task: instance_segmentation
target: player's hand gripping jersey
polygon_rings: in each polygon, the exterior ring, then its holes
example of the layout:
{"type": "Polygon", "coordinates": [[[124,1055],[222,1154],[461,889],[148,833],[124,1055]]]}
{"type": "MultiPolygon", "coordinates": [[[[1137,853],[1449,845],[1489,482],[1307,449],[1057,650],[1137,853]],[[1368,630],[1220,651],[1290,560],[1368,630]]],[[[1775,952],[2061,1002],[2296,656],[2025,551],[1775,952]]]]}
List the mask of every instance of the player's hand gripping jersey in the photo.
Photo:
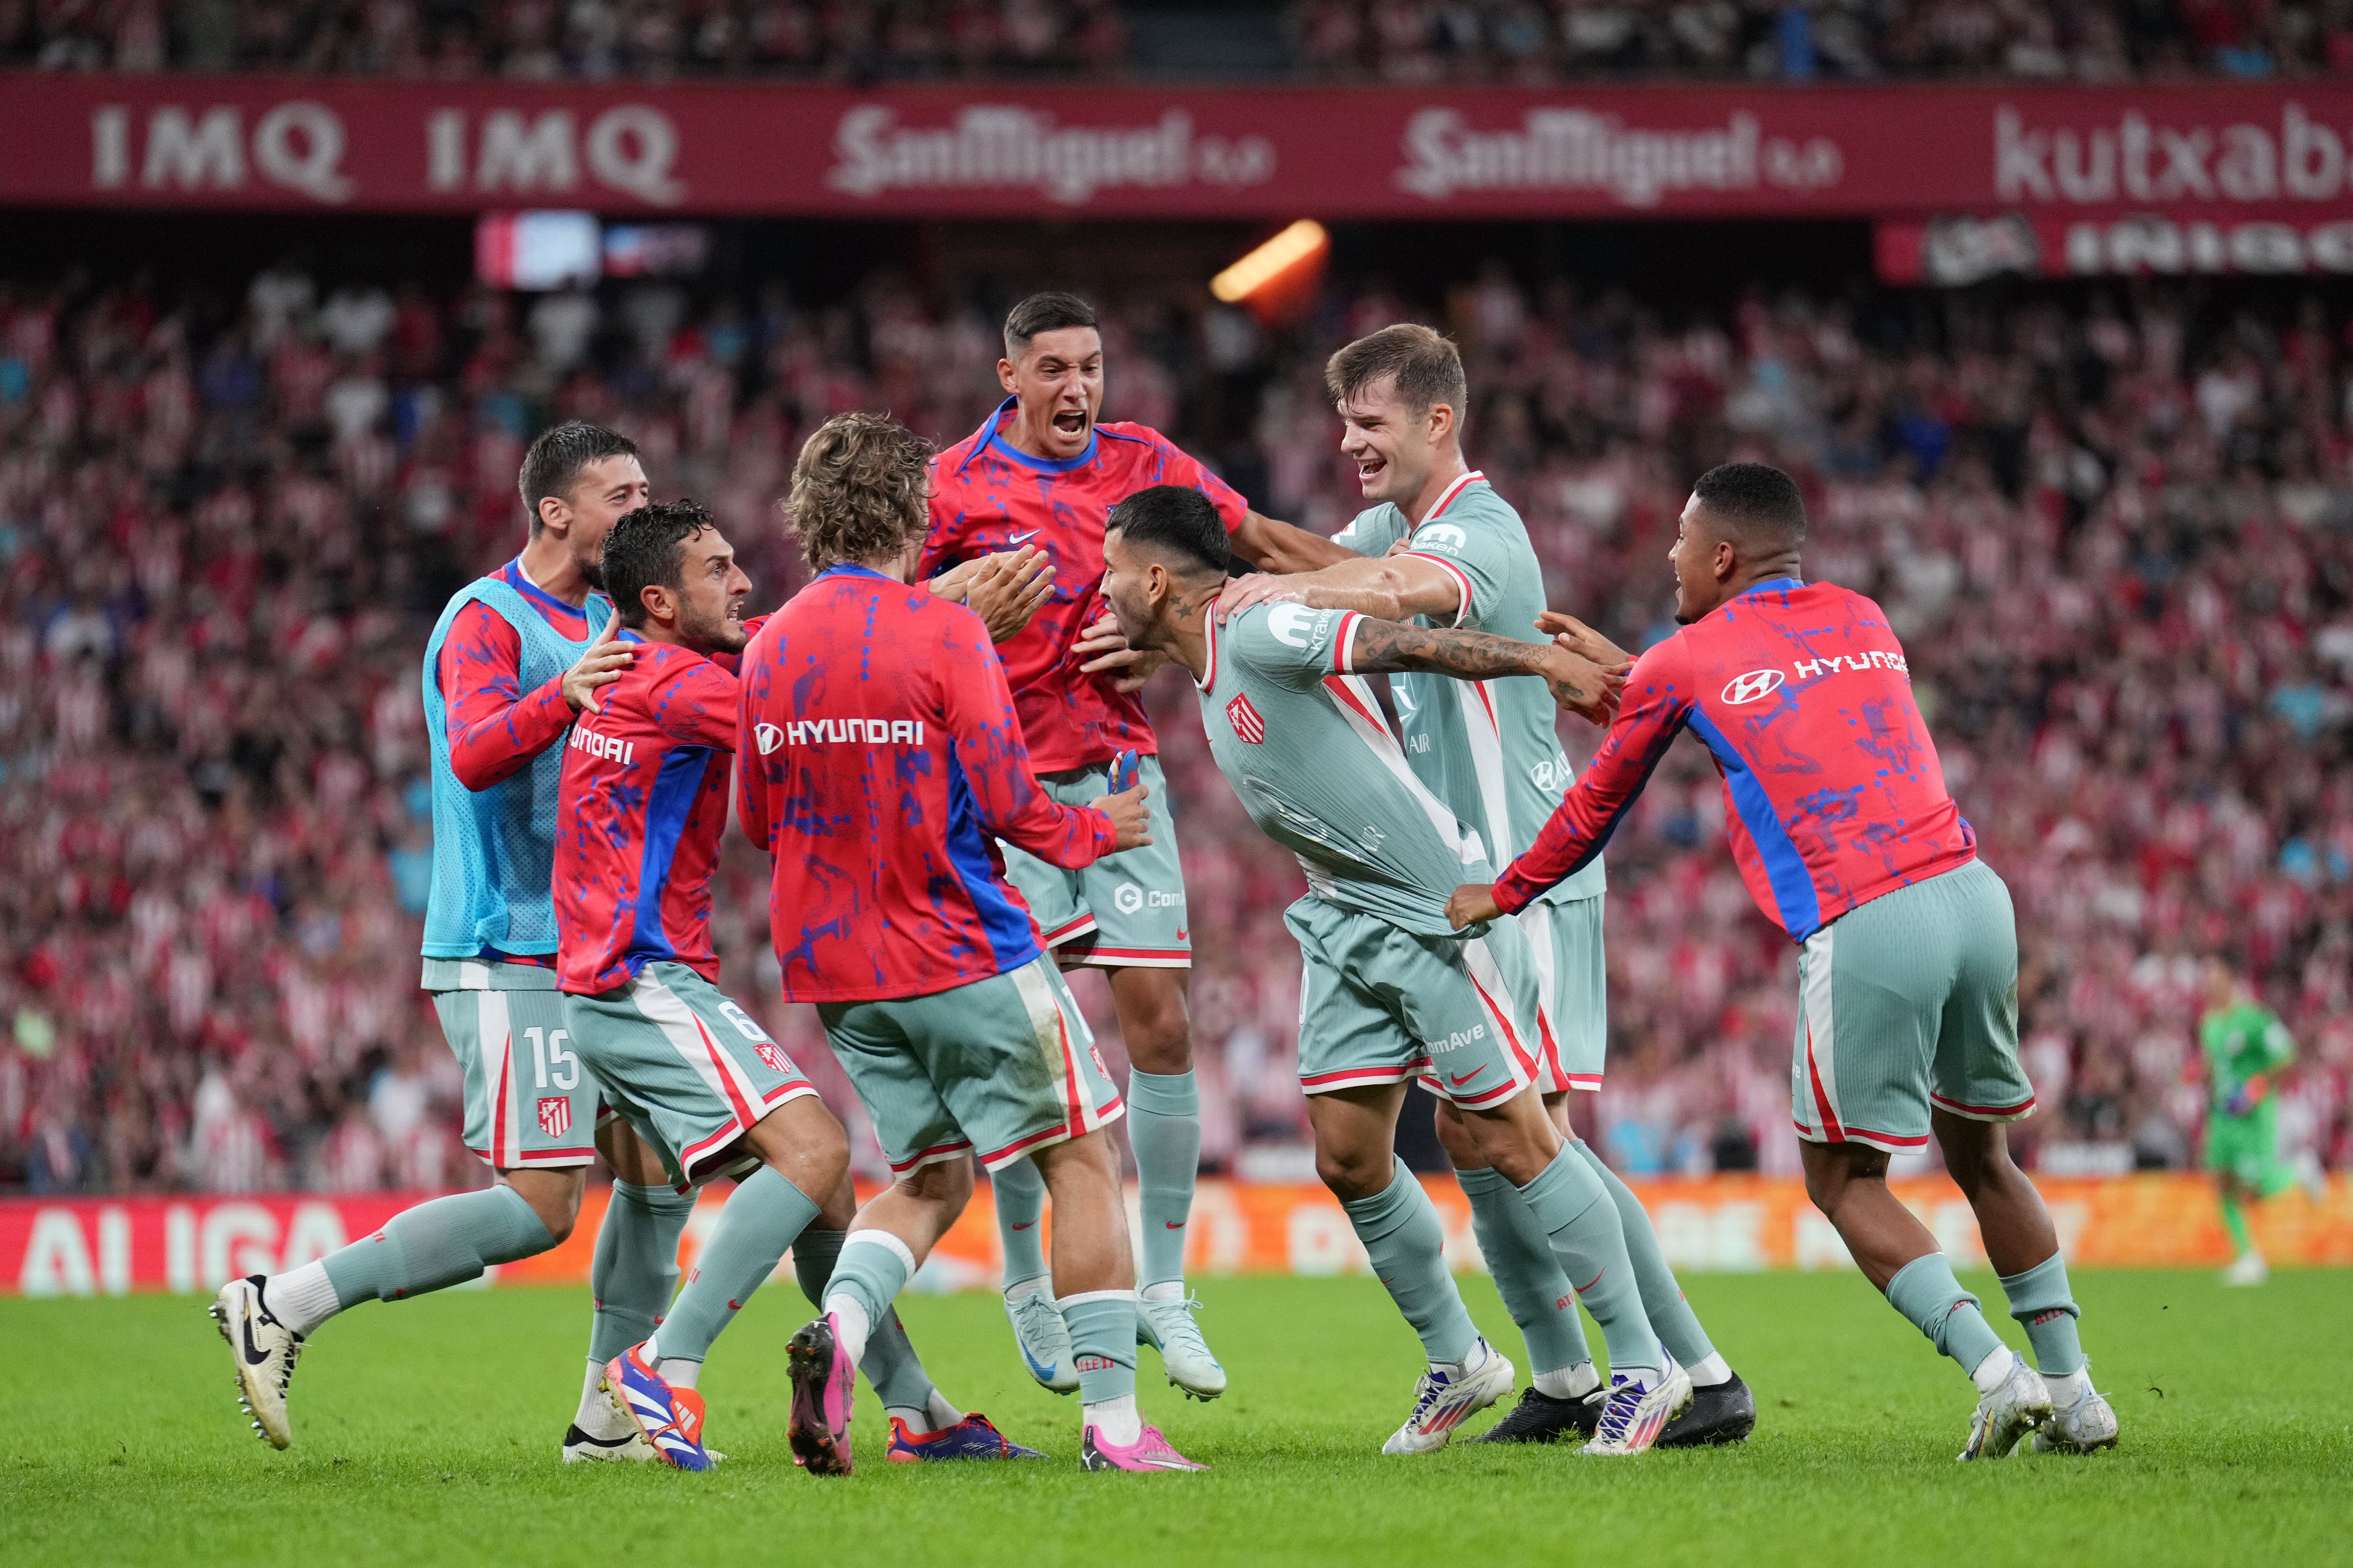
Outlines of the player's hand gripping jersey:
{"type": "Polygon", "coordinates": [[[553,879],[561,941],[559,985],[565,992],[590,995],[622,985],[654,960],[676,961],[715,983],[720,966],[709,933],[710,883],[727,816],[728,788],[737,731],[738,690],[729,655],[717,659],[624,631],[620,637],[636,647],[636,659],[601,695],[602,712],[580,713],[565,746],[553,879]]]}
{"type": "Polygon", "coordinates": [[[1051,595],[1025,629],[998,647],[1037,773],[1102,765],[1124,749],[1156,755],[1156,743],[1138,693],[1118,693],[1108,676],[1082,674],[1072,647],[1082,629],[1104,613],[1100,595],[1105,520],[1112,506],[1137,491],[1164,482],[1197,488],[1210,499],[1229,531],[1241,524],[1248,508],[1240,494],[1152,429],[1127,422],[1098,425],[1086,452],[1064,462],[1018,451],[1002,435],[1014,412],[1010,398],[972,436],[934,458],[931,470],[930,530],[915,572],[920,582],[966,560],[1030,545],[1043,549],[1056,574],[1051,595]]]}
{"type": "Polygon", "coordinates": [[[982,621],[966,608],[859,566],[833,566],[768,619],[744,655],[739,727],[753,745],[739,773],[739,817],[747,835],[774,858],[770,917],[787,1000],[818,1002],[920,996],[1022,967],[1041,952],[1034,922],[1004,879],[997,837],[1058,866],[1081,867],[1114,849],[1115,831],[1103,813],[1054,804],[1036,784],[1006,679],[982,621]]]}
{"type": "Polygon", "coordinates": [[[1382,719],[1375,696],[1348,662],[1357,614],[1279,603],[1253,606],[1220,628],[1212,611],[1205,616],[1208,657],[1198,696],[1213,756],[1257,826],[1296,855],[1314,896],[1343,908],[1370,913],[1410,932],[1451,938],[1443,903],[1455,884],[1489,876],[1484,843],[1418,779],[1382,719]]]}
{"type": "Polygon", "coordinates": [[[1731,846],[1746,886],[1758,905],[1800,942],[1836,918],[1880,896],[1971,862],[1976,837],[1947,791],[1936,749],[1913,700],[1904,654],[1881,609],[1872,599],[1831,584],[1778,579],[1761,584],[1648,650],[1635,662],[1607,742],[1538,837],[1494,886],[1497,906],[1513,913],[1596,857],[1679,731],[1689,726],[1708,747],[1725,784],[1731,846]]]}
{"type": "MultiPolygon", "coordinates": [[[[1406,672],[1389,676],[1406,755],[1416,774],[1465,821],[1478,826],[1493,862],[1500,865],[1530,846],[1576,775],[1556,731],[1556,708],[1541,680],[1521,678],[1466,681],[1430,672],[1406,672]]],[[[1419,616],[1418,623],[1481,631],[1523,641],[1544,641],[1534,627],[1546,608],[1543,572],[1517,512],[1474,470],[1449,488],[1417,528],[1396,505],[1385,503],[1360,513],[1334,541],[1363,555],[1381,557],[1398,542],[1410,539],[1409,553],[1441,567],[1458,582],[1459,613],[1449,622],[1419,616]]],[[[1608,884],[1599,857],[1543,896],[1546,902],[1567,902],[1600,895],[1608,884]]]]}

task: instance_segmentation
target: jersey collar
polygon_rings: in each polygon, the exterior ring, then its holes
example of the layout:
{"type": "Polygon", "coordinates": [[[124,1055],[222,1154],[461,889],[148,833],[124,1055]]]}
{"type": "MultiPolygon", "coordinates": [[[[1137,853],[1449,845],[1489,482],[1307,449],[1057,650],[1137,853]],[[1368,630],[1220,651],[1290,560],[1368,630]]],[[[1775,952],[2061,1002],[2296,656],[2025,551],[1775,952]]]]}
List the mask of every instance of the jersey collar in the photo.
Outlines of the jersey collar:
{"type": "Polygon", "coordinates": [[[524,597],[543,609],[571,616],[586,618],[589,614],[586,601],[577,606],[566,604],[533,582],[523,568],[519,556],[511,560],[501,571],[503,580],[524,597]]]}
{"type": "Polygon", "coordinates": [[[1098,430],[1091,424],[1089,442],[1082,454],[1068,459],[1043,458],[1023,452],[1002,439],[999,433],[1008,413],[1015,408],[1017,400],[1009,395],[989,417],[985,427],[987,433],[983,445],[1011,461],[1037,471],[1057,473],[1068,472],[1092,462],[1096,455],[1099,439],[1098,430]]]}
{"type": "Polygon", "coordinates": [[[1426,523],[1439,518],[1462,491],[1474,481],[1484,482],[1483,471],[1471,470],[1459,477],[1448,486],[1422,521],[1426,523]]]}
{"type": "Polygon", "coordinates": [[[1213,689],[1216,683],[1218,658],[1218,637],[1217,597],[1204,605],[1204,626],[1207,652],[1203,675],[1196,681],[1197,689],[1205,693],[1213,689]]]}
{"type": "Polygon", "coordinates": [[[1806,585],[1799,580],[1789,576],[1760,581],[1736,597],[1744,598],[1759,593],[1773,592],[1796,592],[1806,585]]]}
{"type": "Polygon", "coordinates": [[[895,583],[899,581],[881,573],[855,563],[842,562],[828,567],[817,575],[821,578],[838,574],[861,576],[887,583],[895,583]]]}

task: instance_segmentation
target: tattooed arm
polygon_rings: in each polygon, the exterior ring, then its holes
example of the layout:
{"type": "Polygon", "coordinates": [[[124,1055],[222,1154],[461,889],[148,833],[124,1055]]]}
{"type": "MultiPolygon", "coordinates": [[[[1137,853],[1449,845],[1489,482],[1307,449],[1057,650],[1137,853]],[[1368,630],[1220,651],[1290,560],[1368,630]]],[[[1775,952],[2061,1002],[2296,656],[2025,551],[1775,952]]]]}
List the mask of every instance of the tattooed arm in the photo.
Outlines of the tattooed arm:
{"type": "Polygon", "coordinates": [[[1605,666],[1559,644],[1537,644],[1482,633],[1430,629],[1358,616],[1347,628],[1346,668],[1359,673],[1425,671],[1472,681],[1514,675],[1535,675],[1545,679],[1556,703],[1599,724],[1607,724],[1614,714],[1624,679],[1624,665],[1605,666]]]}

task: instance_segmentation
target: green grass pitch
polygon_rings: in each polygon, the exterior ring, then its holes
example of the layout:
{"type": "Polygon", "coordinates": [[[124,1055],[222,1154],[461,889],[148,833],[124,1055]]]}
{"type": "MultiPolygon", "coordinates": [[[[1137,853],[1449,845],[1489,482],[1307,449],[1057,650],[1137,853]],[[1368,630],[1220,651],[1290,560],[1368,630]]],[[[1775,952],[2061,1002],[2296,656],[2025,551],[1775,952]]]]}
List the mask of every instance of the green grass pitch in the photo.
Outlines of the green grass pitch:
{"type": "MultiPolygon", "coordinates": [[[[793,1469],[784,1435],[783,1345],[806,1310],[789,1285],[770,1287],[721,1342],[706,1378],[711,1440],[733,1457],[708,1477],[639,1467],[558,1465],[554,1447],[576,1397],[588,1311],[581,1290],[465,1291],[353,1311],[322,1332],[294,1381],[296,1447],[276,1454],[248,1436],[234,1404],[226,1352],[195,1300],[0,1301],[0,1332],[17,1359],[0,1460],[0,1563],[126,1563],[580,1564],[636,1556],[658,1563],[1855,1563],[2306,1564],[2353,1561],[2352,1271],[2280,1272],[2263,1289],[2226,1291],[2209,1274],[2085,1271],[2074,1278],[2096,1373],[2123,1420],[2120,1452],[1957,1466],[1971,1396],[1966,1382],[1852,1274],[1694,1277],[1690,1296],[1760,1400],[1758,1433],[1744,1447],[1604,1462],[1563,1450],[1454,1447],[1435,1456],[1388,1459],[1377,1448],[1404,1413],[1417,1362],[1413,1340],[1369,1279],[1208,1280],[1204,1324],[1232,1374],[1231,1393],[1211,1406],[1181,1402],[1142,1352],[1146,1413],[1213,1471],[1204,1477],[1086,1475],[1076,1468],[1076,1407],[1029,1384],[992,1295],[908,1299],[903,1316],[946,1391],[1050,1456],[1046,1464],[893,1467],[881,1463],[881,1414],[861,1396],[854,1477],[821,1482],[793,1469]]],[[[1487,1281],[1463,1281],[1483,1330],[1518,1361],[1522,1349],[1487,1281]]]]}

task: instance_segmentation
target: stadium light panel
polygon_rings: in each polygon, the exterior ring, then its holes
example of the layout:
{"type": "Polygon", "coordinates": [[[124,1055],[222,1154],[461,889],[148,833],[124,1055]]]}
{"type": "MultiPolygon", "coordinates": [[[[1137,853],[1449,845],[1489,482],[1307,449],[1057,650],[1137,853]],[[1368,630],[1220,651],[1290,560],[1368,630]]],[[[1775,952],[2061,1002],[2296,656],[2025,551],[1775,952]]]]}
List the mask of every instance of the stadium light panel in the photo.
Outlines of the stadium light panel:
{"type": "Polygon", "coordinates": [[[1330,252],[1327,231],[1315,220],[1298,220],[1233,263],[1211,279],[1211,292],[1219,301],[1232,305],[1246,302],[1297,269],[1319,264],[1330,252]]]}

